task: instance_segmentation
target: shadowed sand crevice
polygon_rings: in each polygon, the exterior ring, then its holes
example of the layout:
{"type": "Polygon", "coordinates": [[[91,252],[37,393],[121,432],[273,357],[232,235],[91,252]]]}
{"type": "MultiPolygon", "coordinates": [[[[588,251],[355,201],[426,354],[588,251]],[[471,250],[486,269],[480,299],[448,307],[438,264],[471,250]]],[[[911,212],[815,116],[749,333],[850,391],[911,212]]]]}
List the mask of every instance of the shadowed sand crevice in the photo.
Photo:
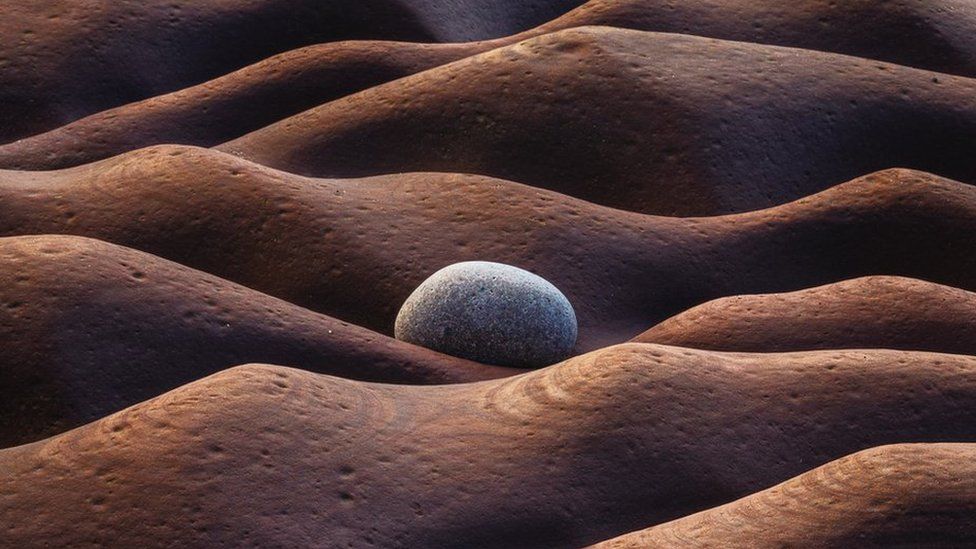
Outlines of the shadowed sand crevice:
{"type": "Polygon", "coordinates": [[[976,544],[976,533],[972,528],[976,505],[976,444],[908,444],[878,447],[840,459],[774,487],[723,506],[596,545],[593,549],[658,548],[695,548],[718,547],[757,549],[791,547],[830,548],[911,546],[916,547],[970,547],[976,544]]]}
{"type": "Polygon", "coordinates": [[[401,174],[357,180],[309,179],[265,168],[216,151],[184,147],[155,147],[91,165],[58,172],[0,172],[0,235],[73,234],[96,238],[151,253],[382,333],[391,334],[396,313],[411,291],[437,269],[462,260],[484,260],[512,264],[545,277],[567,295],[576,310],[580,328],[578,350],[586,351],[630,339],[665,319],[711,299],[733,295],[790,291],[870,274],[896,274],[976,291],[976,256],[967,253],[976,232],[976,188],[918,172],[891,170],[864,177],[802,200],[771,209],[729,216],[685,219],[645,216],[601,207],[547,191],[483,177],[448,174],[401,174]]]}
{"type": "MultiPolygon", "coordinates": [[[[848,54],[948,73],[976,77],[976,38],[971,30],[976,23],[976,8],[966,4],[920,0],[908,2],[867,1],[838,3],[825,0],[807,0],[787,5],[773,2],[688,0],[679,4],[642,0],[596,0],[539,27],[513,36],[473,43],[433,44],[357,41],[334,42],[291,51],[202,85],[110,110],[29,140],[7,156],[5,163],[31,169],[49,169],[84,163],[153,144],[176,143],[211,146],[339,97],[436,66],[553,31],[588,25],[600,25],[650,31],[679,33],[848,54]]],[[[47,102],[74,102],[73,111],[84,112],[118,106],[110,102],[139,99],[150,90],[143,84],[126,95],[90,97],[76,93],[61,98],[47,89],[41,93],[47,102]]],[[[380,26],[358,34],[348,25],[324,33],[320,38],[336,40],[345,37],[419,38],[426,30],[397,32],[397,26],[409,26],[410,18],[400,18],[396,25],[380,26]]],[[[495,2],[478,8],[500,14],[453,10],[449,19],[480,17],[479,23],[506,21],[505,15],[516,15],[512,3],[495,2]]],[[[550,13],[579,2],[518,2],[523,12],[550,13]]],[[[0,130],[0,139],[16,137],[17,119],[27,113],[11,109],[8,126],[0,130]]],[[[417,26],[433,20],[432,28],[439,26],[436,6],[425,6],[417,26]]],[[[346,17],[353,19],[380,8],[364,6],[346,17]]],[[[116,79],[134,78],[132,70],[112,75],[116,79]]],[[[196,59],[184,70],[199,66],[202,60],[196,59]]],[[[501,27],[486,33],[498,37],[501,27]]],[[[467,36],[486,36],[485,30],[467,36]]],[[[176,78],[173,85],[187,82],[176,78]]],[[[343,24],[341,17],[331,24],[343,24]]]]}
{"type": "Polygon", "coordinates": [[[375,385],[267,365],[235,368],[194,383],[94,423],[45,441],[0,452],[0,511],[6,519],[0,538],[4,545],[106,543],[129,546],[205,544],[212,547],[249,545],[280,546],[333,545],[509,547],[514,545],[567,547],[592,543],[742,497],[859,450],[892,442],[976,441],[976,357],[891,351],[814,352],[777,355],[722,354],[643,344],[628,344],[592,353],[546,369],[508,379],[438,387],[375,385]]]}
{"type": "Polygon", "coordinates": [[[593,0],[539,28],[534,32],[545,32],[588,25],[598,25],[647,31],[689,34],[721,39],[801,48],[851,55],[960,75],[976,76],[976,37],[972,32],[976,24],[976,4],[950,0],[902,0],[895,2],[880,0],[801,0],[785,3],[769,0],[687,0],[680,2],[665,0],[593,0]]]}
{"type": "Polygon", "coordinates": [[[0,547],[534,547],[805,547],[976,546],[976,33],[975,0],[489,0],[0,0],[0,547]],[[464,261],[496,262],[531,271],[557,287],[497,277],[459,286],[437,311],[403,301],[436,270],[464,261]],[[433,336],[465,333],[480,361],[517,347],[508,364],[527,364],[526,350],[562,334],[559,352],[530,362],[537,371],[479,364],[389,338],[402,305],[398,336],[463,355],[409,329],[434,324],[433,336]],[[456,321],[489,309],[506,311],[506,335],[456,321]],[[534,314],[526,304],[557,303],[564,314],[534,314]],[[471,301],[480,294],[507,301],[496,308],[471,301]]]}
{"type": "Polygon", "coordinates": [[[220,370],[248,362],[269,362],[350,378],[374,381],[431,384],[473,381],[507,376],[525,371],[482,365],[410,345],[315,313],[212,276],[139,252],[95,240],[66,236],[0,238],[0,388],[0,447],[36,440],[94,420],[220,370]]]}
{"type": "MultiPolygon", "coordinates": [[[[220,149],[280,169],[305,175],[348,177],[415,171],[466,172],[505,178],[629,210],[668,215],[708,215],[756,209],[784,203],[869,172],[894,166],[924,169],[966,182],[976,181],[976,166],[971,145],[976,139],[976,81],[834,54],[691,37],[602,28],[581,28],[547,35],[375,87],[302,113],[221,145],[220,149]]],[[[82,162],[125,148],[111,145],[117,137],[131,135],[124,117],[116,123],[111,112],[110,123],[88,130],[57,132],[0,147],[0,165],[16,169],[47,168],[82,162]]]]}
{"type": "Polygon", "coordinates": [[[976,293],[923,281],[899,277],[873,276],[788,293],[733,296],[712,301],[693,308],[661,323],[633,339],[634,341],[722,351],[771,352],[850,348],[881,348],[932,351],[976,355],[976,293]]]}
{"type": "Polygon", "coordinates": [[[24,1],[0,2],[0,121],[0,140],[9,140],[44,131],[99,111],[203,82],[281,52],[315,43],[353,39],[372,39],[451,42],[504,36],[536,26],[579,5],[581,0],[346,0],[119,0],[96,2],[74,0],[24,1]]]}
{"type": "Polygon", "coordinates": [[[203,146],[214,146],[334,99],[482,51],[478,44],[433,44],[363,41],[322,44],[284,53],[214,80],[189,88],[103,111],[47,132],[0,146],[0,164],[21,169],[55,169],[83,164],[151,145],[173,143],[203,146]]]}
{"type": "Polygon", "coordinates": [[[926,170],[967,182],[976,182],[976,158],[971,147],[976,138],[976,81],[836,54],[691,37],[588,26],[550,34],[386,84],[318,107],[223,144],[217,148],[268,166],[299,174],[332,177],[351,177],[413,171],[478,173],[554,190],[597,203],[647,213],[670,215],[707,215],[757,209],[789,201],[879,169],[902,167],[926,170]]]}

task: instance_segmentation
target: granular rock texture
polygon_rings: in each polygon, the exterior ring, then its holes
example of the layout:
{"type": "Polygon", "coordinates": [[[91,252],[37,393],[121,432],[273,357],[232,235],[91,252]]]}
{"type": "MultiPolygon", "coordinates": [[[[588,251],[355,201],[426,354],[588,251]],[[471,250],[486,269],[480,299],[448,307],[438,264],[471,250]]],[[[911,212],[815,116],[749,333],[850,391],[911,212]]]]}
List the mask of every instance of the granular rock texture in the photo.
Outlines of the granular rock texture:
{"type": "Polygon", "coordinates": [[[693,308],[655,326],[632,341],[727,351],[768,352],[847,348],[880,348],[934,351],[976,355],[976,294],[960,289],[903,277],[873,276],[782,294],[742,295],[718,299],[693,308]]]}
{"type": "Polygon", "coordinates": [[[399,312],[395,324],[395,338],[446,353],[484,363],[520,367],[537,367],[552,364],[567,357],[575,346],[577,335],[577,321],[571,304],[557,288],[543,278],[517,267],[492,262],[475,261],[452,264],[435,272],[409,296],[399,312]]]}
{"type": "Polygon", "coordinates": [[[976,444],[901,444],[870,449],[835,461],[776,486],[724,506],[595,545],[593,549],[708,548],[719,547],[753,549],[792,547],[824,548],[957,547],[970,547],[976,544],[972,523],[976,510],[976,444]]]}
{"type": "MultiPolygon", "coordinates": [[[[788,354],[726,354],[630,343],[508,379],[438,387],[370,384],[272,366],[248,366],[222,372],[68,433],[34,444],[0,451],[0,544],[7,546],[44,545],[197,546],[568,547],[593,543],[743,497],[859,450],[895,442],[976,441],[976,357],[893,351],[837,351],[788,354]]],[[[942,515],[919,515],[918,525],[936,528],[942,515]]]]}

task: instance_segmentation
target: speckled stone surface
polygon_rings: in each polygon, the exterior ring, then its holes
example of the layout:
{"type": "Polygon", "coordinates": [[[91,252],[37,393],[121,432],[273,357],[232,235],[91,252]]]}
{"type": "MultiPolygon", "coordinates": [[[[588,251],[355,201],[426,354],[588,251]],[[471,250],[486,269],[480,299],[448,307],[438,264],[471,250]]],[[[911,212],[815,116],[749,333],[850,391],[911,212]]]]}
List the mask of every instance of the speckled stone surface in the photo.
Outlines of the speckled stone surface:
{"type": "Polygon", "coordinates": [[[548,281],[528,271],[505,264],[480,261],[472,261],[453,264],[438,271],[425,281],[407,298],[396,319],[395,334],[398,339],[456,356],[491,364],[524,367],[540,367],[555,363],[569,356],[577,339],[577,320],[572,306],[564,295],[548,281]]]}

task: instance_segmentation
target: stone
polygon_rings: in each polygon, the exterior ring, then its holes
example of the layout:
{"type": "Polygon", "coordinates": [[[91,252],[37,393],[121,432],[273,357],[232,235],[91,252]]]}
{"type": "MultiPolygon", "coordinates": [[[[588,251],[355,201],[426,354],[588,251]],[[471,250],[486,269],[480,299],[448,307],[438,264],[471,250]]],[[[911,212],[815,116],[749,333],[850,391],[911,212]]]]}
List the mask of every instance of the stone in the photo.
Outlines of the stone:
{"type": "Polygon", "coordinates": [[[395,334],[397,339],[456,356],[488,364],[530,368],[550,365],[567,358],[575,346],[578,326],[575,313],[568,299],[553,285],[538,275],[510,265],[481,261],[455,263],[434,273],[415,290],[404,303],[396,319],[395,334]]]}

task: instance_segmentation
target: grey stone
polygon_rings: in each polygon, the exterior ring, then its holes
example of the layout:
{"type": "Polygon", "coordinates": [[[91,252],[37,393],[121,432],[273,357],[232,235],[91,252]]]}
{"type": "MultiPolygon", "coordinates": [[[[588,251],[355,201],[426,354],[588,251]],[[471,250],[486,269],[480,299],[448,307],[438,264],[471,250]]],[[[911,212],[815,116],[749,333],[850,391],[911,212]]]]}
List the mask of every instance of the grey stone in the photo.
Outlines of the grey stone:
{"type": "Polygon", "coordinates": [[[521,367],[538,367],[553,364],[569,356],[577,339],[577,322],[574,310],[566,297],[548,281],[528,271],[500,263],[473,261],[453,264],[434,273],[409,296],[396,318],[395,338],[448,354],[490,364],[521,367]]]}

